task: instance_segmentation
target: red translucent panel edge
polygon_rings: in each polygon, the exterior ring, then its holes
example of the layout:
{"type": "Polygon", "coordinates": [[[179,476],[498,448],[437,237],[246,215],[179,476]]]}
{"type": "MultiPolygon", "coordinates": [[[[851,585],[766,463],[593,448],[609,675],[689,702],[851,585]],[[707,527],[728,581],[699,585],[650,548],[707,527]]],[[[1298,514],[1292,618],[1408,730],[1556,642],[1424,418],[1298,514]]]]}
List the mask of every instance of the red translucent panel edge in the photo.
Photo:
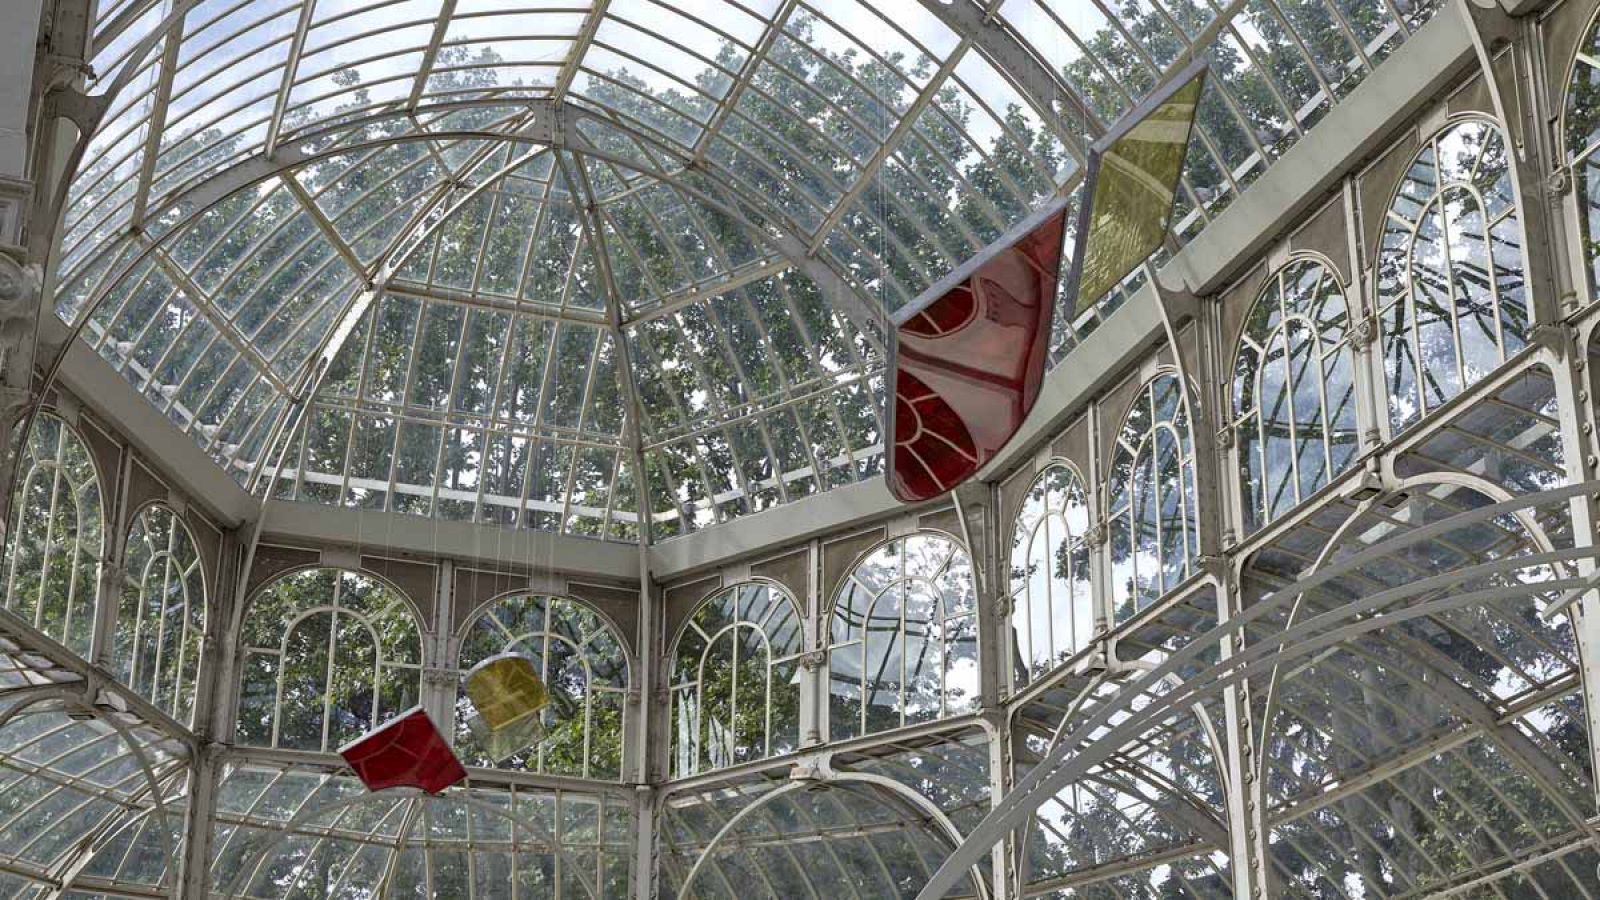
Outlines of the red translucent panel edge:
{"type": "Polygon", "coordinates": [[[939,285],[898,315],[890,368],[893,411],[888,473],[889,488],[901,502],[918,502],[944,494],[973,476],[1014,437],[1036,401],[1043,378],[1062,256],[1066,205],[1058,200],[1023,226],[1015,239],[1002,243],[955,274],[957,283],[939,285]]]}
{"type": "Polygon", "coordinates": [[[424,709],[418,705],[376,729],[340,748],[339,752],[369,790],[378,791],[396,787],[415,787],[431,794],[437,794],[466,778],[466,771],[424,709]]]}

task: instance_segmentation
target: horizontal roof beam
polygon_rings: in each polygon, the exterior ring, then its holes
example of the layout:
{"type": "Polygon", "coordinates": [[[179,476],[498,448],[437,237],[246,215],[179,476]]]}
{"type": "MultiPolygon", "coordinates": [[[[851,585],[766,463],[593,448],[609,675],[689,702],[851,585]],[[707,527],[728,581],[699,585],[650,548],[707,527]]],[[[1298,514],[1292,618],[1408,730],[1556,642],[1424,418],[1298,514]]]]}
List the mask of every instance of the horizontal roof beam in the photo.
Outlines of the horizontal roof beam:
{"type": "MultiPolygon", "coordinates": [[[[73,340],[60,369],[59,382],[86,408],[125,439],[172,484],[225,527],[231,528],[256,518],[261,500],[249,494],[220,467],[191,437],[182,431],[83,340],[73,340]]],[[[42,312],[38,338],[44,346],[57,346],[68,337],[68,328],[53,312],[42,312]]]]}
{"type": "Polygon", "coordinates": [[[335,507],[313,502],[275,501],[266,507],[262,539],[276,538],[320,545],[353,545],[378,552],[428,558],[440,558],[558,572],[565,575],[637,580],[640,574],[638,545],[464,521],[445,521],[403,513],[335,507]]]}
{"type": "MultiPolygon", "coordinates": [[[[1474,58],[1469,35],[1456,8],[1446,6],[1317,125],[1314,138],[1298,142],[1195,239],[1183,247],[1159,273],[1164,285],[1198,294],[1216,291],[1259,256],[1293,222],[1312,208],[1355,165],[1376,150],[1415,112],[1417,103],[1435,95],[1474,58]]],[[[1145,352],[1165,339],[1162,309],[1154,287],[1146,283],[1047,375],[1037,405],[1014,440],[979,473],[981,480],[996,480],[1036,452],[1038,447],[1145,352]]],[[[670,540],[651,548],[651,572],[657,579],[702,569],[768,548],[792,545],[831,528],[840,529],[904,511],[879,478],[797,500],[782,507],[670,540]]]]}
{"type": "Polygon", "coordinates": [[[1162,283],[1173,290],[1203,295],[1217,291],[1257,258],[1289,226],[1312,210],[1354,167],[1383,147],[1428,102],[1458,77],[1475,58],[1469,27],[1457,6],[1448,3],[1318,122],[1307,139],[1297,142],[1161,270],[1162,283]]]}

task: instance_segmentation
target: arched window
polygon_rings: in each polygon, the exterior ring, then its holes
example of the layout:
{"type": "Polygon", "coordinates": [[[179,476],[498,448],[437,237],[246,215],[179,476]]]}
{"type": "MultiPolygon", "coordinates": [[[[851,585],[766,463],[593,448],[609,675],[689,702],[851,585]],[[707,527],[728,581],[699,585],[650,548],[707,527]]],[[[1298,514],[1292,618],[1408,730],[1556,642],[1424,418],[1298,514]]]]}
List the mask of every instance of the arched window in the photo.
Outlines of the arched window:
{"type": "Polygon", "coordinates": [[[103,541],[101,494],[96,469],[85,443],[69,425],[54,415],[39,413],[32,426],[20,462],[22,478],[16,498],[11,541],[8,550],[6,606],[41,630],[85,657],[90,654],[103,541]]]}
{"type": "MultiPolygon", "coordinates": [[[[590,607],[573,599],[536,594],[503,597],[476,614],[463,635],[459,663],[463,673],[489,656],[512,652],[530,657],[550,693],[551,702],[542,713],[545,735],[538,745],[498,766],[579,777],[615,780],[621,779],[625,700],[629,685],[628,661],[622,642],[610,624],[590,607]]],[[[466,723],[473,710],[463,687],[458,689],[456,739],[457,753],[465,763],[487,766],[497,765],[478,745],[466,723]]]]}
{"type": "Polygon", "coordinates": [[[113,646],[114,670],[124,682],[181,722],[191,722],[205,624],[206,596],[201,561],[194,539],[182,519],[168,506],[155,504],[144,507],[132,523],[125,551],[123,581],[113,646]]]}
{"type": "Polygon", "coordinates": [[[1071,466],[1054,462],[1038,475],[1025,498],[1014,525],[1011,558],[1011,625],[1013,633],[1015,678],[1019,684],[1045,673],[1084,647],[1093,634],[1095,616],[1090,577],[1090,554],[1086,536],[1090,519],[1088,500],[1082,480],[1071,466]]]}
{"type": "Polygon", "coordinates": [[[330,752],[418,702],[421,664],[420,631],[409,604],[398,592],[372,577],[351,571],[321,568],[300,571],[278,579],[256,596],[247,613],[241,638],[242,651],[239,741],[249,745],[330,752]]]}
{"type": "Polygon", "coordinates": [[[1269,279],[1246,317],[1234,368],[1233,403],[1246,527],[1251,531],[1274,519],[1314,493],[1349,465],[1358,448],[1352,359],[1348,349],[1349,314],[1344,293],[1336,275],[1317,259],[1301,259],[1290,262],[1269,279]]]}
{"type": "Polygon", "coordinates": [[[799,656],[805,647],[802,621],[795,603],[783,591],[766,583],[752,582],[727,588],[704,600],[679,634],[672,656],[672,761],[675,778],[788,752],[799,746],[799,656]]]}
{"type": "Polygon", "coordinates": [[[971,708],[978,698],[977,624],[971,559],[961,545],[944,535],[921,533],[886,542],[859,561],[841,586],[834,600],[829,658],[831,687],[830,732],[836,740],[936,719],[971,708]]]}
{"type": "Polygon", "coordinates": [[[1115,618],[1120,622],[1155,602],[1165,592],[1172,589],[1190,575],[1192,559],[1198,554],[1198,541],[1192,441],[1184,389],[1176,372],[1164,371],[1149,380],[1140,390],[1124,420],[1114,448],[1107,487],[1109,540],[1115,618]]]}
{"type": "Polygon", "coordinates": [[[1575,182],[1574,194],[1578,202],[1578,221],[1591,301],[1600,299],[1600,15],[1591,22],[1574,62],[1566,100],[1564,132],[1575,182]]]}
{"type": "Polygon", "coordinates": [[[1496,124],[1473,118],[1452,124],[1428,140],[1404,177],[1389,208],[1377,257],[1377,292],[1392,429],[1397,432],[1460,393],[1524,346],[1529,320],[1513,174],[1506,142],[1496,124]]]}

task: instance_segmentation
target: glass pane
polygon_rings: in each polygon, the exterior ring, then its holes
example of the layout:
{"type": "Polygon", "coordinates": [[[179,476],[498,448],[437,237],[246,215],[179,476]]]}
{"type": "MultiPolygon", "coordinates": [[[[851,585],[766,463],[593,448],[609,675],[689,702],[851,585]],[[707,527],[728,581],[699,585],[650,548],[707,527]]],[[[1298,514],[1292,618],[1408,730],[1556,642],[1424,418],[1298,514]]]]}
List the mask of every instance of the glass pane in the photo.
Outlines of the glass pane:
{"type": "Polygon", "coordinates": [[[1204,68],[1179,84],[1139,119],[1114,126],[1110,143],[1090,157],[1089,172],[1092,195],[1084,215],[1074,261],[1075,304],[1080,310],[1115,287],[1125,276],[1154,252],[1166,236],[1194,122],[1206,81],[1204,68]]]}

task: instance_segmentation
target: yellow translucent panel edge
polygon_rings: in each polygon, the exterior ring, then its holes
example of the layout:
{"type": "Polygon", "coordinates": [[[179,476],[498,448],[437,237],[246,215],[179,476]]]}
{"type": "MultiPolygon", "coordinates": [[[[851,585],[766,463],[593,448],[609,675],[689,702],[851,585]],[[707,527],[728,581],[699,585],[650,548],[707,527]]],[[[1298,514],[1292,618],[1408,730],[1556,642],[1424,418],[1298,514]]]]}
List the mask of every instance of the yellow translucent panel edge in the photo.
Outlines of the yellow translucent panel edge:
{"type": "Polygon", "coordinates": [[[518,754],[535,746],[544,739],[545,729],[538,713],[529,713],[497,728],[491,728],[481,715],[469,717],[467,724],[474,737],[487,756],[497,763],[504,762],[518,754]]]}
{"type": "Polygon", "coordinates": [[[543,709],[549,703],[549,693],[537,675],[530,660],[517,654],[501,654],[482,661],[469,672],[466,679],[466,690],[475,709],[491,729],[497,730],[543,709]]]}
{"type": "Polygon", "coordinates": [[[1080,308],[1106,294],[1159,247],[1165,235],[1206,75],[1202,69],[1105,149],[1100,156],[1093,193],[1081,273],[1074,301],[1080,308]]]}

